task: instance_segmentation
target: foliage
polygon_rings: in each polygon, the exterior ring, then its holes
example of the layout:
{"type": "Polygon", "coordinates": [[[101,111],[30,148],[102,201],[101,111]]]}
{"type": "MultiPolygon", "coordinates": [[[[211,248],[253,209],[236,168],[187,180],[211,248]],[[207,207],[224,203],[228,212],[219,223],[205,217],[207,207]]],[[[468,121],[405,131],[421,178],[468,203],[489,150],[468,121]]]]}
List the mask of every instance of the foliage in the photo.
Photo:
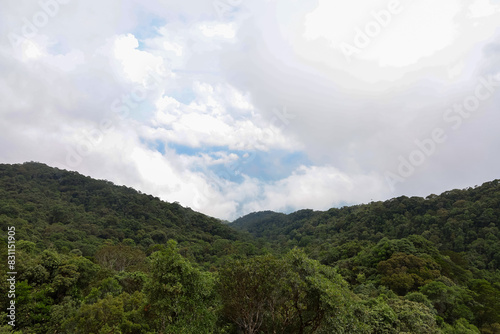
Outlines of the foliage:
{"type": "Polygon", "coordinates": [[[151,255],[151,272],[150,279],[144,288],[148,304],[147,306],[149,317],[153,318],[154,327],[160,333],[212,333],[216,320],[213,310],[217,306],[213,304],[214,297],[213,290],[214,280],[211,273],[201,271],[181,256],[174,241],[169,241],[165,250],[157,252],[151,255]]]}
{"type": "Polygon", "coordinates": [[[331,209],[324,212],[302,210],[289,214],[266,212],[252,213],[228,225],[175,203],[168,203],[128,188],[35,163],[27,163],[20,165],[0,165],[0,257],[7,257],[7,227],[16,226],[16,328],[7,327],[7,270],[3,259],[0,264],[0,333],[223,333],[227,334],[246,333],[471,333],[500,334],[500,181],[494,181],[464,190],[453,190],[426,198],[400,197],[388,201],[331,209]]]}
{"type": "Polygon", "coordinates": [[[234,322],[246,333],[308,333],[333,332],[340,324],[354,321],[349,304],[354,297],[350,292],[345,281],[330,267],[322,265],[317,261],[309,259],[303,251],[294,249],[283,258],[277,258],[271,255],[256,257],[250,259],[231,261],[221,268],[218,289],[222,299],[224,316],[234,322]]]}

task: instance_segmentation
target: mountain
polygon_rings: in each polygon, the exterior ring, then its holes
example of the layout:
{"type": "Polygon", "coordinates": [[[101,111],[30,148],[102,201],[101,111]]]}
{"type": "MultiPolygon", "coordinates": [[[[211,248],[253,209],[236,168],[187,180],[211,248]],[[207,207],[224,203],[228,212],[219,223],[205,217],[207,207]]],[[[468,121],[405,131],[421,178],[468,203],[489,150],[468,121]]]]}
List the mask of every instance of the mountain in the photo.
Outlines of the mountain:
{"type": "Polygon", "coordinates": [[[157,245],[165,244],[170,238],[176,240],[189,257],[199,262],[210,262],[211,256],[216,256],[216,251],[212,247],[224,244],[233,245],[236,241],[247,248],[248,238],[216,219],[183,207],[177,203],[168,203],[150,195],[143,194],[131,188],[115,185],[108,181],[93,179],[74,172],[57,169],[38,163],[26,163],[13,165],[0,164],[0,223],[2,227],[16,225],[18,239],[35,243],[38,251],[51,247],[59,252],[80,251],[85,256],[93,256],[103,244],[123,242],[136,246],[149,255],[157,245]]]}
{"type": "Polygon", "coordinates": [[[320,211],[302,210],[289,214],[268,211],[252,213],[229,224],[173,203],[168,203],[130,188],[33,162],[13,165],[0,164],[0,259],[0,282],[0,333],[130,334],[175,333],[319,333],[435,333],[500,334],[500,182],[496,180],[473,188],[454,190],[424,198],[404,196],[386,201],[320,211]]]}
{"type": "Polygon", "coordinates": [[[500,180],[495,180],[473,188],[447,191],[440,195],[431,195],[425,198],[403,196],[386,201],[340,208],[333,208],[327,211],[301,210],[287,215],[268,211],[249,214],[236,220],[230,225],[239,230],[248,232],[256,237],[280,247],[290,248],[297,246],[306,248],[310,254],[315,254],[326,262],[333,261],[336,257],[331,254],[333,249],[355,240],[368,244],[375,244],[384,238],[399,239],[415,235],[421,236],[432,243],[439,251],[462,254],[471,266],[479,269],[500,270],[500,180]],[[327,260],[327,256],[334,257],[327,260]]]}

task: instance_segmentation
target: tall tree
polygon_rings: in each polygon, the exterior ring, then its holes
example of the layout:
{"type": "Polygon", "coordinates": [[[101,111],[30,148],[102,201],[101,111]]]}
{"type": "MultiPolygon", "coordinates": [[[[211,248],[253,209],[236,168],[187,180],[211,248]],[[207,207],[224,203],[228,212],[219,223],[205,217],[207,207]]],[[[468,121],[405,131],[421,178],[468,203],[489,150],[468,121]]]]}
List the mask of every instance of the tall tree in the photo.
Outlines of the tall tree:
{"type": "Polygon", "coordinates": [[[220,271],[219,290],[223,303],[223,314],[235,323],[247,334],[262,332],[267,333],[295,333],[302,334],[309,333],[330,332],[341,323],[345,325],[354,319],[349,319],[350,304],[348,300],[350,296],[346,283],[331,267],[322,265],[317,261],[309,259],[302,250],[294,249],[282,259],[268,255],[249,259],[232,261],[224,266],[220,271]]]}
{"type": "Polygon", "coordinates": [[[156,252],[151,255],[151,270],[150,279],[145,288],[148,304],[147,308],[155,328],[160,333],[211,333],[215,325],[216,317],[215,312],[214,279],[211,273],[201,271],[180,255],[175,241],[170,240],[164,250],[156,252]]]}

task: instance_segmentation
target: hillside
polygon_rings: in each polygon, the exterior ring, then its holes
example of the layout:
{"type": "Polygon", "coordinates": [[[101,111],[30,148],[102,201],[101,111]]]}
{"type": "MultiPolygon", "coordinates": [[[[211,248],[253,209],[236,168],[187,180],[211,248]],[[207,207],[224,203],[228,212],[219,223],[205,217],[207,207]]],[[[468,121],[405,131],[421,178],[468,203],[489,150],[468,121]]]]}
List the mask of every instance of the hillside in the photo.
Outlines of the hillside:
{"type": "MultiPolygon", "coordinates": [[[[500,180],[495,180],[473,188],[447,191],[440,195],[431,195],[425,198],[404,196],[386,201],[340,208],[333,208],[327,211],[301,210],[287,215],[268,211],[249,214],[234,221],[231,226],[250,233],[257,238],[272,245],[278,253],[297,247],[304,249],[308,255],[326,265],[336,267],[355,291],[371,294],[374,287],[385,286],[400,295],[410,295],[416,291],[424,293],[432,302],[439,318],[451,323],[462,317],[473,321],[479,319],[486,322],[498,322],[500,315],[500,180]],[[489,300],[488,310],[474,311],[474,304],[489,300]],[[454,302],[461,305],[451,306],[454,302]]],[[[488,329],[482,328],[482,333],[500,333],[500,326],[494,325],[488,329]]]]}
{"type": "Polygon", "coordinates": [[[168,239],[175,239],[187,255],[199,262],[210,261],[210,255],[216,255],[213,246],[218,239],[220,244],[239,242],[241,244],[247,241],[241,234],[216,219],[183,207],[177,203],[168,203],[150,195],[143,194],[131,188],[115,185],[107,181],[97,180],[72,172],[61,170],[37,163],[26,163],[19,165],[0,165],[0,223],[2,227],[13,225],[17,226],[17,235],[22,240],[35,243],[38,252],[48,247],[64,253],[74,250],[80,250],[84,256],[93,256],[100,246],[106,243],[126,242],[135,245],[143,251],[150,254],[156,245],[165,244],[168,239]]]}
{"type": "Polygon", "coordinates": [[[454,190],[425,198],[407,197],[325,211],[301,210],[287,215],[268,211],[249,214],[228,225],[175,203],[168,203],[134,190],[37,163],[0,166],[0,255],[7,260],[9,232],[15,229],[15,297],[8,297],[12,289],[5,260],[0,265],[0,306],[4,311],[15,300],[15,324],[5,311],[0,314],[0,333],[123,333],[233,333],[366,333],[445,333],[500,333],[500,183],[495,181],[464,190],[454,190]]]}
{"type": "Polygon", "coordinates": [[[384,238],[395,239],[405,238],[412,235],[419,235],[431,242],[439,251],[459,253],[464,256],[471,267],[495,271],[500,268],[500,180],[495,180],[473,188],[447,191],[440,195],[431,195],[425,198],[404,196],[383,202],[373,202],[369,204],[338,208],[333,208],[324,212],[308,210],[302,210],[287,215],[269,211],[250,214],[234,221],[231,226],[237,229],[248,232],[256,237],[272,243],[279,248],[290,248],[297,246],[306,248],[308,252],[328,262],[335,261],[336,257],[334,248],[355,241],[366,244],[375,244],[384,238]]]}

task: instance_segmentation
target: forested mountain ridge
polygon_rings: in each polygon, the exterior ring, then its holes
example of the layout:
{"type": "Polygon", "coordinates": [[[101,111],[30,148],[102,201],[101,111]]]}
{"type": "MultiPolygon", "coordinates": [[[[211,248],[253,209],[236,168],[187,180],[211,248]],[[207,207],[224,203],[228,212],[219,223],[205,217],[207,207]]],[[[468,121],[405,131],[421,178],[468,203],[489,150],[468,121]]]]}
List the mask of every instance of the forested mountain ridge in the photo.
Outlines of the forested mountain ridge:
{"type": "Polygon", "coordinates": [[[431,195],[425,198],[403,196],[386,201],[340,208],[333,208],[325,212],[309,210],[301,210],[287,215],[270,211],[252,213],[234,221],[231,225],[237,229],[250,232],[254,236],[276,244],[280,247],[290,248],[297,246],[307,248],[310,253],[319,254],[331,251],[332,246],[339,246],[355,240],[376,243],[385,238],[394,239],[405,238],[412,235],[421,235],[441,251],[448,251],[465,254],[470,265],[476,268],[496,270],[500,269],[500,180],[495,180],[473,188],[447,191],[440,195],[431,195]]]}
{"type": "Polygon", "coordinates": [[[0,166],[0,258],[0,333],[123,333],[194,333],[329,333],[444,333],[449,334],[500,333],[500,277],[499,262],[500,186],[497,180],[474,188],[450,191],[423,199],[402,197],[386,201],[324,211],[301,210],[288,215],[269,211],[250,214],[228,225],[175,203],[167,203],[129,188],[36,163],[0,166]],[[7,253],[7,229],[15,226],[16,250],[16,324],[12,327],[5,311],[9,302],[6,261],[7,253]]]}
{"type": "MultiPolygon", "coordinates": [[[[430,195],[425,198],[404,196],[386,201],[340,208],[333,208],[327,211],[300,210],[287,215],[270,211],[252,213],[234,221],[231,226],[250,233],[261,240],[272,244],[276,251],[281,252],[297,247],[305,250],[308,255],[326,265],[335,267],[357,292],[369,293],[373,286],[385,286],[400,295],[410,295],[416,291],[422,292],[433,302],[439,317],[448,322],[457,321],[459,317],[497,323],[500,319],[500,180],[495,180],[473,188],[447,191],[439,195],[430,195]],[[482,310],[480,315],[471,316],[475,304],[486,300],[490,311],[482,310]],[[450,306],[456,301],[461,305],[450,306]]],[[[479,326],[483,333],[500,333],[499,324],[487,328],[479,326]]]]}
{"type": "Polygon", "coordinates": [[[136,245],[144,251],[150,253],[156,244],[164,244],[170,239],[176,240],[185,251],[199,262],[210,261],[208,248],[217,240],[224,240],[224,243],[232,243],[237,240],[241,243],[248,241],[242,234],[213,218],[183,207],[177,203],[168,203],[150,195],[143,194],[131,188],[115,185],[108,181],[91,179],[78,173],[53,168],[37,163],[26,163],[15,165],[0,164],[0,222],[2,226],[16,225],[19,239],[36,243],[39,250],[47,246],[54,248],[58,251],[67,252],[77,248],[86,256],[92,256],[104,242],[127,242],[136,245]]]}

